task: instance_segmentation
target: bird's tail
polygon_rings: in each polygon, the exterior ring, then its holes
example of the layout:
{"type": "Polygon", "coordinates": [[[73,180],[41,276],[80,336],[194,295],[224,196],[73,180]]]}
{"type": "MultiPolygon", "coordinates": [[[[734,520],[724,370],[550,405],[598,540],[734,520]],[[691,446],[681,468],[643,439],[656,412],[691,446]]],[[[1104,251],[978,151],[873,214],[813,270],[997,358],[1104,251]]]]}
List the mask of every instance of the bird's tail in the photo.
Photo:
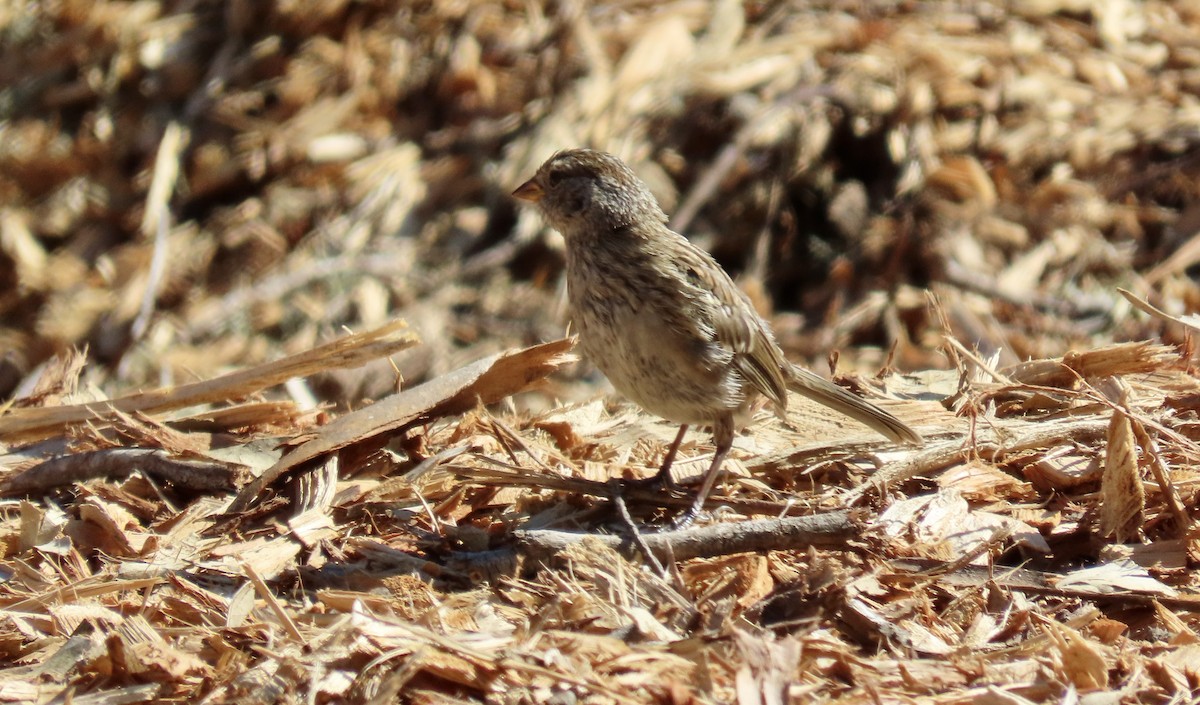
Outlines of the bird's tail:
{"type": "Polygon", "coordinates": [[[792,365],[788,381],[788,388],[868,426],[893,441],[915,445],[923,444],[923,438],[915,431],[892,414],[865,400],[858,397],[839,386],[803,368],[792,365]]]}

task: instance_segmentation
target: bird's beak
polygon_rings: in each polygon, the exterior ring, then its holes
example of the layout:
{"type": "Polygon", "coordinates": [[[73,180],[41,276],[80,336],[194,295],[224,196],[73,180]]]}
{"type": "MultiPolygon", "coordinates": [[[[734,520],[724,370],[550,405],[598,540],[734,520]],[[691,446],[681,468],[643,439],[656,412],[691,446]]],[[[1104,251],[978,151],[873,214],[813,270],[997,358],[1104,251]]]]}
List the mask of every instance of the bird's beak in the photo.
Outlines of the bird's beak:
{"type": "Polygon", "coordinates": [[[536,203],[542,199],[545,194],[544,189],[531,178],[513,191],[512,195],[519,199],[536,203]]]}

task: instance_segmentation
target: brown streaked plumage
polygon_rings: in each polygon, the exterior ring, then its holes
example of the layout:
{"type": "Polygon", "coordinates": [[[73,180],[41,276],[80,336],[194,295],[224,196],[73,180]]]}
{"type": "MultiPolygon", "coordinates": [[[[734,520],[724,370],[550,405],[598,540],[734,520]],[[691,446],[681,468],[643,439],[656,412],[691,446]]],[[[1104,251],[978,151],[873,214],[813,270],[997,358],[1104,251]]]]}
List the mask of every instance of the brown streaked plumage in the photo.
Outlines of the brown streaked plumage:
{"type": "Polygon", "coordinates": [[[710,255],[666,227],[667,218],[648,189],[622,161],[606,153],[581,148],[557,153],[512,195],[536,204],[546,221],[565,237],[569,307],[584,353],[609,379],[614,387],[646,410],[682,425],[659,474],[668,482],[670,464],[689,424],[711,424],[717,450],[694,504],[682,521],[689,521],[701,510],[730,448],[737,427],[757,397],[764,397],[781,417],[785,412],[790,388],[868,426],[896,442],[921,443],[921,437],[893,415],[785,359],[769,327],[723,269],[710,255]]]}

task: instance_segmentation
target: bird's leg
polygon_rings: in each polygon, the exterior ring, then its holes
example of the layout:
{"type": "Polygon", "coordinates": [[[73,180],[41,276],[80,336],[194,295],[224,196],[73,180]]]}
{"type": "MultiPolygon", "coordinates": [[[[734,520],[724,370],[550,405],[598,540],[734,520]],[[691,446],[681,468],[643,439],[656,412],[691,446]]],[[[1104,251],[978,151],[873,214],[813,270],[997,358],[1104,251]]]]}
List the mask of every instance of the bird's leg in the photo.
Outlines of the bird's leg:
{"type": "Polygon", "coordinates": [[[679,488],[678,484],[674,480],[670,471],[678,450],[688,428],[688,424],[682,424],[664,459],[659,471],[651,477],[638,480],[627,481],[627,486],[640,488],[661,487],[672,490],[679,488]]]}
{"type": "Polygon", "coordinates": [[[731,448],[734,436],[734,423],[731,414],[720,418],[714,423],[713,430],[716,452],[709,468],[705,475],[698,493],[690,508],[673,523],[675,529],[685,528],[699,515],[720,473],[721,467],[726,456],[731,448]]]}
{"type": "Polygon", "coordinates": [[[688,424],[682,424],[674,440],[668,450],[665,456],[662,464],[658,472],[651,480],[653,482],[658,482],[664,487],[670,489],[674,489],[678,487],[670,471],[682,441],[688,429],[688,424]]]}

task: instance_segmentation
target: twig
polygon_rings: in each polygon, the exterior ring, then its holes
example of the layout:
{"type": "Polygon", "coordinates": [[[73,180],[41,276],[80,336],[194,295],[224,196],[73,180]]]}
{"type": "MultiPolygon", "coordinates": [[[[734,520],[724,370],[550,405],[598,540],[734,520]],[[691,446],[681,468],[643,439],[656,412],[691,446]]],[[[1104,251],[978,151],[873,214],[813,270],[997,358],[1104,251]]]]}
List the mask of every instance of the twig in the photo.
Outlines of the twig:
{"type": "Polygon", "coordinates": [[[880,491],[918,476],[930,476],[972,456],[994,461],[1014,452],[1050,447],[1068,441],[1077,442],[1105,436],[1109,421],[1106,417],[1031,424],[1021,427],[1014,425],[978,429],[973,443],[965,446],[964,439],[955,439],[927,447],[886,466],[872,477],[871,481],[848,493],[845,499],[845,506],[853,506],[875,491],[880,491]]]}
{"type": "Polygon", "coordinates": [[[936,566],[924,574],[933,579],[938,576],[958,571],[969,565],[978,557],[989,551],[993,548],[1001,546],[1005,541],[1013,535],[1014,531],[1013,525],[1007,524],[995,529],[987,540],[978,543],[974,548],[950,562],[936,566]]]}
{"type": "Polygon", "coordinates": [[[553,472],[552,468],[545,463],[541,458],[517,432],[498,418],[489,415],[489,421],[493,427],[493,435],[500,441],[512,458],[514,463],[518,462],[506,444],[505,439],[512,442],[527,455],[543,470],[547,472],[553,472]]]}
{"type": "Polygon", "coordinates": [[[970,362],[978,369],[992,378],[995,382],[1006,385],[1012,385],[1013,381],[987,364],[974,352],[968,349],[960,342],[955,338],[950,335],[946,335],[942,338],[944,342],[954,348],[957,353],[970,362]]]}
{"type": "MultiPolygon", "coordinates": [[[[845,510],[818,515],[726,523],[643,535],[645,550],[664,557],[669,551],[677,561],[698,557],[708,557],[755,551],[798,550],[811,547],[844,548],[864,533],[862,526],[845,510]]],[[[619,536],[546,530],[515,531],[515,550],[529,558],[546,560],[573,544],[589,539],[597,540],[616,550],[628,552],[628,544],[619,536]]]]}
{"type": "MultiPolygon", "coordinates": [[[[612,498],[612,487],[609,482],[544,474],[532,475],[516,467],[486,456],[477,456],[481,460],[497,467],[491,468],[468,466],[448,466],[460,477],[479,484],[509,487],[528,487],[608,498],[612,498]]],[[[653,506],[683,508],[690,507],[692,499],[683,492],[666,493],[659,487],[646,487],[636,480],[623,486],[622,491],[626,500],[649,504],[653,506]]],[[[758,514],[781,516],[797,513],[791,510],[805,510],[791,502],[712,496],[704,505],[709,506],[716,504],[725,505],[745,514],[758,514]]]]}
{"type": "Polygon", "coordinates": [[[55,488],[104,476],[125,477],[138,470],[165,479],[178,486],[200,491],[218,491],[231,490],[245,482],[249,475],[247,470],[239,466],[210,461],[193,460],[173,457],[165,450],[145,448],[112,448],[60,456],[47,460],[9,479],[0,489],[0,493],[7,495],[37,494],[46,492],[55,488]]]}
{"type": "Polygon", "coordinates": [[[668,578],[668,573],[659,559],[646,542],[645,538],[632,518],[625,503],[619,487],[614,489],[612,496],[613,503],[617,510],[620,517],[628,530],[632,540],[657,574],[664,579],[668,578]]]}
{"type": "Polygon", "coordinates": [[[1178,494],[1170,477],[1170,473],[1163,460],[1157,441],[1148,432],[1145,426],[1138,418],[1131,416],[1132,429],[1143,451],[1143,462],[1149,465],[1161,492],[1165,503],[1175,520],[1176,536],[1181,539],[1186,539],[1191,532],[1192,520],[1182,505],[1178,494]]]}

